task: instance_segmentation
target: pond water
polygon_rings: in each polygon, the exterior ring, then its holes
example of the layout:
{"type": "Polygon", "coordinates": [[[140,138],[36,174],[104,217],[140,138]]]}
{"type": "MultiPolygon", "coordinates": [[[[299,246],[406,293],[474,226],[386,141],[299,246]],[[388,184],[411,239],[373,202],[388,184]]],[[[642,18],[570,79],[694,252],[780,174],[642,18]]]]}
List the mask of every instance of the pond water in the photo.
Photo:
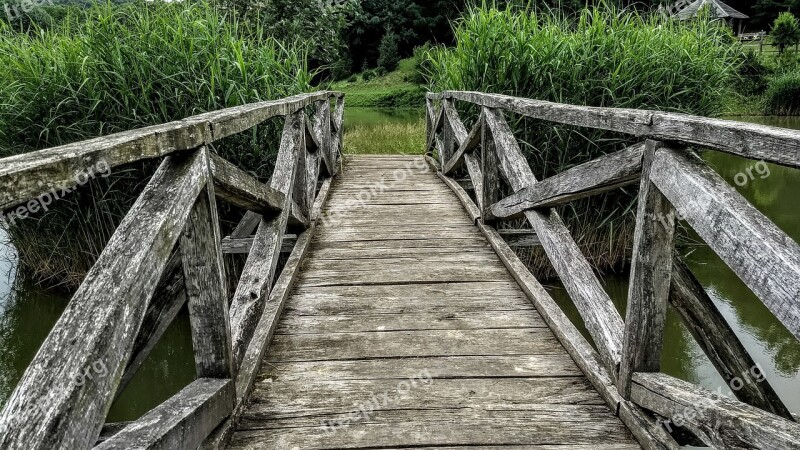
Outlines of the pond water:
{"type": "MultiPolygon", "coordinates": [[[[706,247],[694,248],[688,260],[692,269],[754,359],[763,369],[769,381],[790,409],[800,415],[800,344],[771,314],[719,258],[706,247]]],[[[49,293],[29,284],[14,279],[15,255],[12,247],[4,244],[7,237],[0,227],[0,408],[4,404],[49,331],[63,311],[68,301],[67,297],[49,293]]],[[[108,416],[110,422],[133,420],[172,395],[194,379],[195,374],[188,316],[185,309],[170,327],[129,386],[114,404],[108,416]]],[[[800,194],[800,171],[769,165],[769,176],[762,178],[759,174],[738,190],[750,201],[796,241],[800,241],[800,216],[795,195],[800,194]]],[[[727,387],[675,314],[669,312],[667,325],[662,369],[667,373],[714,390],[721,388],[727,393],[727,387]]],[[[346,111],[345,127],[368,126],[388,121],[411,123],[418,121],[422,113],[414,110],[403,111],[351,109],[346,111]]],[[[732,183],[737,174],[747,172],[756,162],[710,151],[705,158],[725,179],[732,183]]],[[[624,317],[628,281],[626,277],[604,277],[605,287],[624,317]]],[[[548,289],[581,329],[580,319],[565,292],[556,285],[548,289]]],[[[800,118],[758,118],[736,119],[800,129],[800,118]]]]}

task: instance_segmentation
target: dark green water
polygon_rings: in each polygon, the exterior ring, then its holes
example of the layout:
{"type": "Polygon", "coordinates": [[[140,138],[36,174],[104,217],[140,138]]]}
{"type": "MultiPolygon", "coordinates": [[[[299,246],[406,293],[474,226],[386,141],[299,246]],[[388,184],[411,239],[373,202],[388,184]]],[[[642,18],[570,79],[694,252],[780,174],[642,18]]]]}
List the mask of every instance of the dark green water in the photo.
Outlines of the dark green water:
{"type": "MultiPolygon", "coordinates": [[[[705,245],[686,247],[684,251],[691,269],[707,290],[710,296],[756,363],[762,368],[766,378],[792,412],[800,416],[800,344],[710,248],[705,245]]],[[[754,161],[717,152],[708,152],[703,156],[707,162],[758,209],[796,241],[800,243],[800,214],[797,197],[800,193],[800,171],[770,164],[756,167],[754,161]]],[[[670,310],[668,314],[662,365],[663,372],[728,395],[731,390],[719,375],[674,311],[670,310]]],[[[629,278],[623,276],[604,277],[604,286],[624,318],[629,278]]],[[[560,286],[550,286],[550,292],[584,334],[588,336],[579,316],[567,294],[560,286]]],[[[755,117],[734,119],[790,128],[800,129],[800,117],[755,117]]],[[[699,241],[689,228],[683,233],[694,240],[699,241]]]]}
{"type": "MultiPolygon", "coordinates": [[[[688,259],[692,269],[710,293],[715,302],[755,360],[763,369],[769,381],[790,409],[800,415],[800,345],[716,255],[706,247],[695,247],[688,259]]],[[[0,228],[0,405],[4,404],[49,331],[64,309],[68,299],[50,294],[30,285],[14,282],[14,250],[3,244],[5,237],[0,228]]],[[[187,312],[183,311],[167,332],[131,384],[113,406],[108,418],[111,422],[135,419],[179,390],[195,378],[195,373],[187,312]]],[[[800,195],[800,171],[769,165],[769,176],[762,179],[756,170],[754,180],[737,189],[750,201],[796,241],[800,241],[800,216],[795,195],[800,195]]],[[[724,394],[730,391],[674,313],[669,312],[662,369],[667,373],[714,390],[722,388],[724,394]]],[[[389,121],[411,122],[418,120],[420,112],[409,111],[361,110],[347,110],[346,122],[352,126],[389,121]]],[[[706,158],[725,179],[732,183],[737,174],[746,172],[756,162],[718,153],[708,153],[706,158]]],[[[624,316],[628,282],[626,277],[606,277],[604,281],[606,289],[624,316]]],[[[564,290],[554,286],[549,289],[571,318],[581,326],[579,317],[564,290]]],[[[760,117],[747,120],[791,128],[800,129],[800,118],[766,118],[760,117]]]]}

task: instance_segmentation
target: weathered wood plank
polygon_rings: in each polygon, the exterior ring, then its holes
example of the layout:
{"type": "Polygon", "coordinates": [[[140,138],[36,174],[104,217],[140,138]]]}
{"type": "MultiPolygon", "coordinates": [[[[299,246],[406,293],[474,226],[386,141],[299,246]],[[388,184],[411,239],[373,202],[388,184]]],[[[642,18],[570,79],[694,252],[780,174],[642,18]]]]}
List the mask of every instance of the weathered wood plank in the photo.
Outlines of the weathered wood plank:
{"type": "Polygon", "coordinates": [[[510,247],[534,247],[541,246],[541,242],[537,234],[534,230],[526,229],[501,229],[497,231],[505,240],[510,247]]]}
{"type": "Polygon", "coordinates": [[[113,236],[27,369],[0,416],[0,447],[11,449],[33,448],[88,448],[96,441],[126,365],[148,304],[196,199],[208,180],[208,163],[202,152],[167,157],[113,236]]]}
{"type": "MultiPolygon", "coordinates": [[[[447,446],[492,445],[502,445],[547,444],[555,442],[587,447],[599,443],[609,444],[629,442],[629,433],[621,423],[609,420],[605,407],[590,406],[547,405],[533,411],[475,411],[471,409],[418,411],[382,411],[376,414],[366,423],[353,423],[348,427],[341,427],[332,432],[327,431],[319,422],[300,428],[285,428],[281,422],[273,422],[277,427],[242,431],[236,435],[231,444],[231,449],[296,448],[394,448],[400,441],[406,445],[438,448],[447,446]]],[[[330,420],[345,419],[346,415],[331,416],[330,420]]]]}
{"type": "Polygon", "coordinates": [[[387,358],[360,360],[316,361],[283,363],[268,358],[262,367],[260,378],[274,382],[304,382],[308,383],[328,381],[369,380],[402,380],[417,376],[427,370],[432,379],[456,378],[522,378],[545,377],[568,377],[581,376],[582,373],[566,353],[547,355],[462,356],[404,358],[387,358]]]}
{"type": "Polygon", "coordinates": [[[340,314],[328,316],[296,316],[287,317],[282,321],[276,333],[282,335],[332,333],[439,330],[465,330],[519,328],[542,328],[547,327],[536,314],[528,314],[526,310],[500,311],[489,309],[478,313],[472,312],[465,313],[450,311],[435,313],[409,313],[401,315],[385,314],[369,315],[365,314],[351,315],[340,314]]]}
{"type": "Polygon", "coordinates": [[[690,152],[664,148],[657,151],[653,164],[652,179],[661,192],[674,204],[677,211],[758,297],[795,337],[800,338],[800,246],[747,201],[696,155],[690,152]]]}
{"type": "Polygon", "coordinates": [[[759,448],[782,450],[796,449],[800,438],[800,424],[786,420],[772,414],[664,374],[654,373],[634,373],[630,400],[690,430],[708,445],[722,449],[759,448]]]}
{"type": "Polygon", "coordinates": [[[214,177],[215,191],[220,198],[227,202],[247,210],[271,217],[277,216],[280,212],[285,201],[284,194],[261,183],[252,176],[215,154],[211,155],[211,166],[214,177]]]}
{"type": "Polygon", "coordinates": [[[206,190],[200,194],[189,216],[180,241],[180,246],[185,282],[185,290],[190,317],[192,338],[197,374],[199,378],[232,379],[234,371],[231,349],[231,332],[228,307],[228,290],[220,243],[219,221],[213,183],[208,183],[206,190]]]}
{"type": "Polygon", "coordinates": [[[142,160],[162,157],[175,152],[191,150],[248,129],[270,118],[288,114],[314,102],[337,94],[326,91],[300,95],[280,100],[251,104],[203,114],[182,120],[120,133],[34,152],[26,153],[2,159],[0,166],[0,210],[5,210],[46,194],[54,189],[71,188],[78,184],[77,175],[93,168],[103,171],[142,160]]]}
{"type": "Polygon", "coordinates": [[[559,341],[609,406],[618,411],[620,419],[629,427],[640,444],[647,449],[677,449],[677,445],[671,437],[664,432],[660,424],[649,423],[641,419],[642,414],[635,405],[627,405],[619,395],[610,375],[604,366],[602,358],[586,340],[559,306],[513,251],[505,242],[496,230],[487,225],[479,224],[479,227],[528,298],[535,307],[559,341]]]}
{"type": "Polygon", "coordinates": [[[583,198],[605,192],[637,182],[641,173],[641,164],[644,146],[640,144],[615,153],[610,154],[577,166],[521,190],[490,206],[491,218],[498,219],[520,217],[525,210],[536,208],[551,208],[583,198]]]}
{"type": "MultiPolygon", "coordinates": [[[[380,411],[389,411],[401,409],[449,409],[456,405],[460,408],[516,410],[525,411],[545,405],[604,405],[602,400],[585,377],[507,378],[473,379],[461,377],[454,379],[432,379],[428,370],[424,375],[416,374],[416,388],[403,395],[398,403],[385,405],[380,411]]],[[[373,395],[396,392],[400,379],[382,380],[344,380],[259,383],[252,394],[251,405],[242,419],[240,429],[244,430],[258,427],[263,423],[273,420],[312,417],[316,416],[318,424],[323,417],[352,411],[354,399],[371,399],[373,395]]],[[[607,419],[613,417],[609,410],[607,419]]]]}
{"type": "Polygon", "coordinates": [[[458,143],[458,148],[454,155],[443,166],[442,174],[449,175],[463,164],[463,157],[465,153],[471,152],[481,144],[483,119],[480,115],[476,123],[468,135],[460,133],[466,130],[457,114],[454,110],[448,113],[449,120],[453,123],[456,123],[456,139],[458,143]]]}
{"type": "Polygon", "coordinates": [[[673,262],[671,283],[669,300],[698,344],[728,385],[740,386],[734,393],[741,401],[773,413],[786,419],[794,421],[792,414],[783,403],[766,378],[750,355],[700,283],[694,276],[680,257],[676,256],[673,262]]]}
{"type": "Polygon", "coordinates": [[[481,218],[481,212],[477,205],[474,204],[465,190],[460,185],[450,178],[441,174],[437,174],[443,182],[449,186],[459,199],[464,207],[467,213],[474,222],[481,218]]]}
{"type": "Polygon", "coordinates": [[[518,98],[503,95],[447,91],[443,97],[470,102],[485,107],[502,109],[530,117],[565,124],[620,132],[663,141],[678,141],[703,147],[709,147],[757,160],[763,160],[792,167],[800,167],[800,131],[741,122],[671,113],[642,110],[591,107],[561,104],[544,101],[518,98]]]}
{"type": "Polygon", "coordinates": [[[167,450],[180,449],[195,450],[205,438],[232,411],[235,391],[232,379],[209,379],[199,378],[177,394],[139,419],[130,423],[123,429],[96,447],[97,450],[109,450],[113,449],[128,450],[162,449],[167,450]]]}
{"type": "Polygon", "coordinates": [[[312,119],[312,130],[316,145],[322,159],[321,169],[321,173],[328,177],[334,176],[335,172],[334,163],[331,151],[331,136],[332,130],[330,101],[324,101],[315,103],[315,113],[312,119]]]}
{"type": "MultiPolygon", "coordinates": [[[[525,215],[535,230],[543,247],[571,298],[576,306],[600,352],[612,377],[620,358],[623,333],[623,323],[619,314],[558,214],[554,211],[542,212],[526,210],[525,215]]],[[[497,165],[514,190],[518,191],[538,182],[523,155],[515,138],[501,113],[495,110],[484,109],[484,117],[486,124],[485,131],[491,134],[495,151],[498,156],[497,165]]],[[[488,153],[485,146],[484,154],[488,153]]]]}
{"type": "MultiPolygon", "coordinates": [[[[233,239],[227,237],[221,241],[221,249],[224,254],[249,254],[255,237],[233,239]]],[[[297,235],[293,234],[286,234],[283,238],[281,249],[281,253],[290,253],[297,241],[297,235]]]]}
{"type": "Polygon", "coordinates": [[[673,206],[655,186],[650,179],[655,152],[664,146],[663,142],[647,140],[644,152],[631,266],[631,279],[628,293],[627,310],[623,348],[617,383],[620,395],[627,400],[630,395],[630,382],[633,372],[656,372],[660,371],[664,331],[671,278],[674,249],[675,216],[673,206]]]}
{"type": "MultiPolygon", "coordinates": [[[[480,190],[481,196],[478,201],[481,212],[481,217],[482,223],[487,223],[488,213],[487,208],[501,199],[501,189],[500,166],[501,162],[498,153],[495,133],[489,128],[487,116],[488,110],[484,109],[481,114],[483,122],[482,128],[480,176],[479,176],[470,169],[470,176],[474,185],[479,177],[480,181],[480,190]]],[[[467,166],[471,169],[472,162],[467,159],[467,166]]],[[[476,193],[478,192],[476,184],[476,193]]]]}
{"type": "Polygon", "coordinates": [[[275,336],[272,345],[276,360],[287,362],[398,357],[497,355],[553,354],[564,352],[549,330],[538,328],[524,329],[480,330],[437,330],[406,332],[402,331],[378,333],[350,333],[330,335],[309,334],[286,336],[275,336]]]}

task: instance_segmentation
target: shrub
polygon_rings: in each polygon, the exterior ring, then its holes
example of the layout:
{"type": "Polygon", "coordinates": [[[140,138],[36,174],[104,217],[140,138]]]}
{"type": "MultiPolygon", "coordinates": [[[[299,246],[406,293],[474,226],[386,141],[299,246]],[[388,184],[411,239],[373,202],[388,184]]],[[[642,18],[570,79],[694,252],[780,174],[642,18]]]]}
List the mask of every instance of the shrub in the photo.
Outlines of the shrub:
{"type": "Polygon", "coordinates": [[[778,46],[780,54],[788,47],[800,43],[800,23],[798,23],[798,19],[790,12],[783,12],[774,21],[770,35],[773,41],[774,45],[778,46]]]}
{"type": "MultiPolygon", "coordinates": [[[[657,109],[710,116],[719,109],[737,69],[737,48],[719,25],[702,21],[682,23],[656,16],[643,16],[606,7],[583,10],[573,22],[549,13],[541,14],[527,10],[499,9],[484,6],[474,8],[455,25],[456,45],[453,49],[434,49],[429,54],[426,71],[431,75],[431,91],[458,90],[479,91],[589,106],[657,109]]],[[[602,131],[556,125],[552,123],[509,116],[535,173],[541,179],[631,144],[635,138],[602,131]]],[[[597,268],[614,268],[623,264],[631,242],[634,195],[617,191],[574,203],[560,210],[579,244],[597,268]]],[[[475,108],[465,114],[467,124],[477,117],[475,108]]],[[[532,267],[544,276],[546,264],[532,267]]]]}
{"type": "MultiPolygon", "coordinates": [[[[306,67],[305,49],[282,44],[228,17],[224,11],[206,2],[170,3],[161,2],[95,6],[87,11],[85,21],[66,21],[67,25],[29,34],[15,33],[6,26],[0,26],[0,130],[0,155],[6,156],[179,119],[204,112],[257,101],[279,98],[310,90],[310,76],[306,67]]],[[[80,281],[142,189],[155,163],[145,163],[115,170],[112,177],[94,182],[61,202],[42,217],[28,219],[8,230],[18,251],[22,268],[34,268],[36,279],[71,287],[80,281]]],[[[277,143],[278,127],[265,126],[215,146],[220,155],[266,180],[274,166],[275,148],[265,148],[255,143],[277,143]]]]}
{"type": "Polygon", "coordinates": [[[398,37],[394,32],[388,31],[382,38],[379,50],[378,67],[384,69],[387,73],[396,69],[401,59],[398,47],[398,37]]]}
{"type": "Polygon", "coordinates": [[[800,71],[796,71],[782,74],[770,79],[769,86],[765,95],[764,106],[764,113],[768,115],[800,115],[800,71]]]}
{"type": "Polygon", "coordinates": [[[773,73],[773,69],[765,63],[761,55],[752,50],[746,50],[742,55],[739,70],[740,83],[739,84],[739,93],[748,96],[760,95],[764,93],[768,85],[768,77],[773,73]]]}

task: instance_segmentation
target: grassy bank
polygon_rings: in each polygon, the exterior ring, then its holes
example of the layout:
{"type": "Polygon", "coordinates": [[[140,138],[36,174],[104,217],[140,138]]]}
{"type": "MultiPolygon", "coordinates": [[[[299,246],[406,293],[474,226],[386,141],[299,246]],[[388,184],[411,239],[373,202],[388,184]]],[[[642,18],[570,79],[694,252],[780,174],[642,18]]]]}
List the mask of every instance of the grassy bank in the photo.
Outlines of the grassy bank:
{"type": "MultiPolygon", "coordinates": [[[[304,49],[285,45],[274,39],[257,23],[241,24],[214,5],[202,1],[190,3],[138,3],[96,6],[54,28],[22,35],[1,24],[0,33],[0,127],[0,156],[6,156],[184,118],[207,111],[296,94],[311,90],[304,49]]],[[[98,178],[47,211],[8,228],[11,239],[19,252],[22,271],[48,285],[75,286],[91,266],[155,168],[152,162],[117,169],[107,178],[98,178]]],[[[280,124],[262,126],[245,136],[228,139],[216,146],[216,152],[266,181],[274,164],[280,124]]]]}
{"type": "Polygon", "coordinates": [[[366,71],[352,77],[346,81],[334,83],[330,88],[347,93],[347,107],[366,108],[420,108],[424,107],[425,89],[418,83],[417,60],[413,58],[409,58],[400,61],[397,70],[382,75],[375,69],[366,71]]]}
{"type": "Polygon", "coordinates": [[[425,123],[422,111],[415,109],[384,109],[348,107],[345,113],[344,153],[349,154],[424,154],[425,138],[425,123]]]}
{"type": "MultiPolygon", "coordinates": [[[[709,116],[719,113],[737,69],[737,46],[727,30],[716,25],[699,22],[681,23],[657,17],[644,17],[604,7],[583,11],[575,22],[549,14],[509,9],[501,10],[485,6],[472,9],[456,26],[456,48],[433,50],[426,64],[433,90],[476,90],[587,106],[638,108],[673,111],[709,116]]],[[[621,269],[626,265],[632,239],[635,194],[629,190],[615,192],[580,201],[560,210],[578,243],[593,265],[602,269],[621,269]]],[[[622,148],[635,141],[630,136],[566,126],[509,116],[537,177],[546,178],[568,168],[622,148]]],[[[533,257],[533,267],[541,275],[549,275],[545,259],[533,257]]],[[[467,114],[467,122],[474,120],[477,110],[467,114]]]]}

